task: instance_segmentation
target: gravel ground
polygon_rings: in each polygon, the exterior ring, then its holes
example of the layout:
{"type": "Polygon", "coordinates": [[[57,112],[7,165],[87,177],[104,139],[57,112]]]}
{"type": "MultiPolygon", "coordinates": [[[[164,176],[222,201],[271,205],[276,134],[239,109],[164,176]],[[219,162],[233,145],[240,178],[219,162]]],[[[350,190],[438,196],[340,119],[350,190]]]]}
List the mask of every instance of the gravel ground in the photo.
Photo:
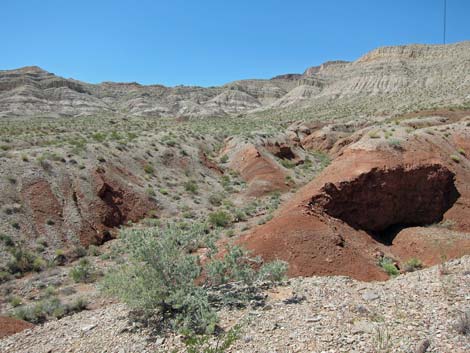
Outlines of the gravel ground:
{"type": "MultiPolygon", "coordinates": [[[[386,282],[366,283],[343,277],[318,277],[293,279],[286,285],[267,291],[268,299],[265,306],[257,309],[221,310],[221,325],[226,328],[238,323],[243,323],[240,339],[230,348],[229,352],[271,352],[406,352],[465,353],[470,351],[470,337],[458,333],[454,327],[460,312],[470,310],[470,255],[436,267],[403,275],[386,282]],[[420,350],[419,346],[426,346],[426,340],[429,344],[427,350],[420,350]]],[[[132,327],[127,318],[128,310],[123,304],[113,304],[103,308],[79,313],[75,315],[51,322],[6,338],[0,341],[0,353],[82,352],[185,352],[180,336],[153,337],[145,330],[132,327]]]]}

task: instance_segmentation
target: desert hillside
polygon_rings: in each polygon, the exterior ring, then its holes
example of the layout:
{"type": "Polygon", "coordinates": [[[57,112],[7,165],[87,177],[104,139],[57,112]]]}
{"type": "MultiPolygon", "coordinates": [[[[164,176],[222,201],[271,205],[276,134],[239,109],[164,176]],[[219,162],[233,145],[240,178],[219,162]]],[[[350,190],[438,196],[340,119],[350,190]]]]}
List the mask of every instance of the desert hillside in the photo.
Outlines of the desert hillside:
{"type": "Polygon", "coordinates": [[[34,66],[11,70],[0,71],[0,117],[49,117],[86,116],[108,113],[126,116],[151,117],[217,117],[235,114],[288,115],[304,118],[313,115],[346,117],[350,115],[381,115],[412,110],[418,110],[446,105],[459,105],[467,100],[470,89],[470,41],[447,45],[415,45],[377,48],[352,62],[331,61],[318,66],[307,68],[303,74],[287,74],[268,79],[241,80],[210,88],[184,86],[168,87],[157,85],[144,86],[137,83],[121,83],[107,82],[92,84],[60,77],[34,66]]]}
{"type": "Polygon", "coordinates": [[[60,77],[35,66],[0,71],[0,347],[2,352],[378,352],[468,352],[470,348],[470,259],[470,41],[446,45],[413,45],[378,48],[351,62],[336,60],[308,68],[302,73],[282,74],[271,79],[240,80],[218,87],[174,87],[107,82],[92,84],[60,77]]]}

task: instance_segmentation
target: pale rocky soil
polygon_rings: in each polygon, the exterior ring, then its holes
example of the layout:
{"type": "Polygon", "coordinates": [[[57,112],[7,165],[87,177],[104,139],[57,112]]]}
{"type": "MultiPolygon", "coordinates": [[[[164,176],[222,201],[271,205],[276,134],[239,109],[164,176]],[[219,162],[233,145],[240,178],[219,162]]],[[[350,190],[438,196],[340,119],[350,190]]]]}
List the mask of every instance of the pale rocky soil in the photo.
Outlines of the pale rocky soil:
{"type": "MultiPolygon", "coordinates": [[[[386,282],[359,282],[346,277],[317,277],[292,279],[290,283],[267,291],[268,299],[265,306],[257,309],[249,308],[242,310],[224,310],[220,313],[222,327],[228,328],[237,323],[243,324],[239,340],[230,348],[230,352],[401,352],[417,352],[417,348],[425,339],[431,342],[427,352],[452,353],[467,353],[470,348],[470,337],[459,334],[454,327],[459,313],[470,309],[470,256],[420,271],[401,275],[386,282]],[[288,304],[285,299],[303,298],[300,302],[288,304]]],[[[27,330],[0,341],[0,351],[5,353],[80,352],[185,352],[179,336],[151,336],[147,330],[131,325],[128,320],[128,310],[121,304],[112,304],[99,309],[86,311],[27,330]]]]}
{"type": "MultiPolygon", "coordinates": [[[[58,251],[64,251],[68,260],[65,265],[6,279],[0,286],[0,315],[13,314],[12,298],[18,297],[24,305],[37,303],[51,289],[65,304],[81,296],[89,301],[86,311],[41,325],[0,341],[0,352],[159,352],[184,351],[180,336],[154,337],[144,329],[128,324],[128,308],[101,297],[96,283],[76,284],[69,276],[69,270],[79,262],[73,252],[96,242],[104,256],[86,256],[98,271],[104,272],[115,263],[108,257],[116,240],[107,241],[108,230],[115,237],[119,228],[129,226],[129,221],[141,221],[137,226],[153,226],[159,222],[203,220],[213,211],[223,210],[234,216],[229,227],[222,231],[222,238],[239,238],[275,218],[280,207],[350,145],[364,151],[402,155],[410,140],[425,141],[433,151],[437,142],[443,153],[442,161],[463,175],[470,170],[468,132],[470,124],[470,41],[446,46],[409,46],[380,48],[353,62],[331,62],[307,69],[303,75],[287,75],[268,80],[243,80],[212,88],[147,86],[116,83],[93,85],[56,76],[35,67],[0,72],[0,234],[8,235],[18,245],[52,264],[58,251]],[[31,180],[39,181],[43,188],[30,188],[31,180]],[[282,147],[291,149],[292,157],[280,152],[282,147]],[[197,185],[196,193],[187,188],[188,182],[197,185]],[[213,196],[221,198],[217,204],[210,200],[213,196]],[[277,197],[269,193],[278,189],[277,197]],[[401,114],[426,109],[417,113],[401,114]]],[[[448,263],[449,275],[440,275],[437,266],[385,282],[364,283],[344,277],[319,277],[292,279],[289,284],[267,292],[269,300],[265,307],[221,312],[221,325],[225,328],[243,322],[243,333],[230,352],[413,352],[425,338],[432,342],[428,352],[469,352],[469,338],[456,333],[453,326],[459,312],[470,308],[470,256],[448,263]],[[298,304],[286,304],[282,301],[295,295],[307,298],[298,304]]],[[[409,249],[427,266],[440,262],[443,254],[435,239],[466,240],[450,258],[468,254],[469,229],[458,226],[468,224],[462,197],[456,204],[464,211],[445,217],[446,229],[439,224],[407,229],[397,241],[402,240],[402,261],[410,259],[409,249]],[[416,235],[423,244],[412,242],[416,235]]],[[[374,257],[381,252],[370,248],[370,269],[353,262],[351,255],[343,256],[345,267],[370,275],[372,270],[385,277],[374,257]]],[[[312,266],[313,255],[322,262],[331,262],[318,240],[313,242],[322,252],[311,252],[305,265],[312,266]]],[[[12,256],[3,242],[0,246],[0,272],[12,256]]],[[[466,196],[467,179],[462,178],[460,189],[466,196]]],[[[296,221],[288,220],[285,229],[291,231],[296,221]]],[[[338,262],[327,268],[338,271],[338,262]]],[[[416,150],[426,150],[423,143],[416,150]]]]}

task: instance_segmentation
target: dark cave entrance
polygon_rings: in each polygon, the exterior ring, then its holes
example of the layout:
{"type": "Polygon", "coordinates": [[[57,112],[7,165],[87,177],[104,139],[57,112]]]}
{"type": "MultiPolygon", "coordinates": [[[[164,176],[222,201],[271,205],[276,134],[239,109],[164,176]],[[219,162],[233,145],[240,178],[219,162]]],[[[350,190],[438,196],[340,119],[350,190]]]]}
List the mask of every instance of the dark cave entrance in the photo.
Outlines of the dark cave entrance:
{"type": "Polygon", "coordinates": [[[309,206],[318,209],[335,218],[342,220],[353,228],[365,231],[378,241],[386,245],[391,245],[396,235],[402,230],[407,227],[428,225],[441,221],[445,212],[452,207],[460,195],[455,185],[455,175],[447,167],[437,164],[410,167],[408,168],[401,166],[389,169],[383,169],[375,168],[350,180],[334,184],[330,183],[325,184],[321,193],[311,199],[309,206]]]}

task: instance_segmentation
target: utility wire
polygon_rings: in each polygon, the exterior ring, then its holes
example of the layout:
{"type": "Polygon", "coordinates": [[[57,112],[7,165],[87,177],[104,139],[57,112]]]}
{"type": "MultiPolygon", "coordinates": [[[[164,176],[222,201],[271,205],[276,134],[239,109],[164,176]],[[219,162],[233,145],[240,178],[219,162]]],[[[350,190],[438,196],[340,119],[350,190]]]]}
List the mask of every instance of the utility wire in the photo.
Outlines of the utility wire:
{"type": "Polygon", "coordinates": [[[446,44],[446,16],[447,0],[444,0],[444,10],[443,27],[443,44],[446,44]]]}

